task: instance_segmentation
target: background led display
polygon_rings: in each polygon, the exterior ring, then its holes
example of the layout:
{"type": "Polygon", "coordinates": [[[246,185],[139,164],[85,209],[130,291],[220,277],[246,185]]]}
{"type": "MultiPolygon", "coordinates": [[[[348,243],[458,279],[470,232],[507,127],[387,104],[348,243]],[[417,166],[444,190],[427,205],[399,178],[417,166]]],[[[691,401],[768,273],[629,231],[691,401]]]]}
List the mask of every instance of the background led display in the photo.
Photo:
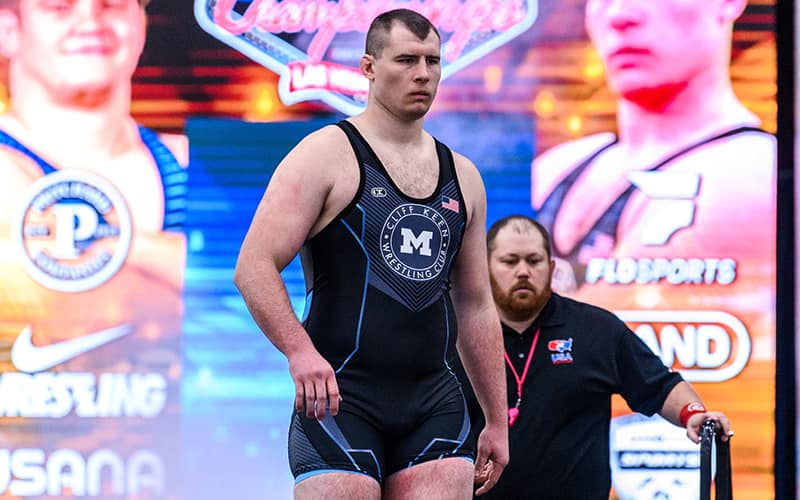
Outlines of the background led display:
{"type": "MultiPolygon", "coordinates": [[[[32,299],[22,291],[37,284],[23,269],[11,238],[12,216],[2,235],[3,303],[0,313],[0,400],[4,404],[0,416],[0,490],[5,497],[59,497],[71,492],[106,498],[133,496],[132,483],[143,498],[290,498],[292,485],[286,458],[286,436],[294,391],[284,360],[253,323],[231,281],[237,251],[262,192],[281,157],[307,132],[345,117],[343,110],[320,100],[289,102],[282,97],[281,76],[252,54],[215,37],[199,22],[198,2],[153,0],[149,7],[147,43],[133,79],[132,114],[140,123],[158,132],[186,135],[189,145],[184,221],[180,237],[166,236],[168,251],[149,256],[149,262],[167,263],[169,281],[183,284],[154,293],[155,278],[133,272],[133,262],[124,263],[121,276],[144,280],[127,284],[112,280],[115,293],[91,300],[55,289],[39,300],[38,317],[54,323],[104,310],[124,301],[146,311],[139,314],[167,327],[148,326],[75,359],[75,364],[23,370],[11,361],[11,349],[34,316],[18,306],[32,299]],[[18,394],[36,380],[40,387],[65,387],[74,405],[62,418],[54,406],[25,410],[9,394],[18,394]],[[90,373],[98,395],[108,390],[131,398],[97,400],[80,415],[77,406],[85,378],[79,373],[90,373]],[[50,492],[39,487],[50,477],[58,478],[50,492]]],[[[488,223],[512,212],[538,216],[537,188],[532,162],[560,143],[616,128],[614,96],[606,84],[603,66],[583,30],[583,0],[519,2],[535,15],[530,24],[485,50],[479,57],[454,63],[426,123],[427,130],[477,163],[487,187],[488,223]]],[[[769,256],[769,238],[747,255],[723,248],[709,256],[698,246],[682,254],[658,256],[673,266],[717,266],[713,283],[689,284],[664,280],[652,287],[655,296],[627,284],[608,284],[608,259],[614,259],[616,277],[625,258],[642,260],[640,256],[609,253],[593,275],[578,271],[576,296],[614,310],[691,380],[708,404],[729,414],[737,434],[733,446],[734,489],[738,498],[762,499],[772,494],[774,338],[774,258],[769,256]],[[753,289],[725,299],[724,259],[734,260],[740,273],[757,266],[758,302],[751,301],[753,289]],[[657,295],[681,294],[691,315],[676,316],[657,295]]],[[[752,0],[734,28],[731,75],[735,93],[771,133],[776,129],[774,7],[772,0],[752,0]]],[[[611,441],[622,447],[650,422],[631,417],[621,400],[614,402],[614,431],[633,429],[611,441]]],[[[747,240],[747,229],[774,217],[774,197],[767,193],[762,210],[730,221],[729,231],[747,240]]],[[[297,260],[283,272],[295,311],[302,313],[306,292],[297,260]]],[[[88,329],[51,337],[32,336],[36,347],[98,330],[88,329]]],[[[344,38],[341,63],[363,43],[354,31],[344,38]]],[[[638,472],[671,479],[677,471],[643,465],[638,472]]],[[[676,431],[662,435],[681,450],[692,450],[676,431]]],[[[239,1],[224,4],[240,14],[257,2],[239,1]]],[[[774,175],[767,164],[752,174],[760,180],[774,175]]],[[[731,196],[752,186],[745,181],[732,187],[731,196]]],[[[615,485],[619,482],[630,469],[615,468],[615,485]]],[[[21,201],[8,206],[9,214],[19,214],[21,201]]],[[[691,465],[677,472],[697,473],[691,465]]],[[[743,274],[735,274],[732,283],[741,283],[743,274]]]]}

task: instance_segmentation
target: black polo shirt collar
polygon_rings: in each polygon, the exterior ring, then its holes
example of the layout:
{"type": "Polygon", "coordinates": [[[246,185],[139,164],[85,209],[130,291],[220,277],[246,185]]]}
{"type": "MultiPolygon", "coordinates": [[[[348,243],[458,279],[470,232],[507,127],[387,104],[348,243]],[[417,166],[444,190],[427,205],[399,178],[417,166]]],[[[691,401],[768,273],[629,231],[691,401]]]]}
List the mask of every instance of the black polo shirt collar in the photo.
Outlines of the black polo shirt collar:
{"type": "MultiPolygon", "coordinates": [[[[565,299],[557,294],[553,293],[543,309],[531,325],[521,334],[507,325],[502,324],[505,350],[515,369],[522,374],[527,359],[530,354],[534,336],[537,330],[560,326],[567,323],[567,315],[564,305],[565,299]]],[[[547,337],[547,333],[543,332],[539,335],[543,339],[547,337]]]]}
{"type": "Polygon", "coordinates": [[[504,324],[502,326],[504,336],[508,341],[508,335],[514,338],[523,337],[532,337],[539,328],[543,328],[559,326],[565,324],[567,320],[564,305],[564,298],[557,294],[553,293],[543,309],[531,325],[524,331],[521,334],[512,328],[504,324]]]}

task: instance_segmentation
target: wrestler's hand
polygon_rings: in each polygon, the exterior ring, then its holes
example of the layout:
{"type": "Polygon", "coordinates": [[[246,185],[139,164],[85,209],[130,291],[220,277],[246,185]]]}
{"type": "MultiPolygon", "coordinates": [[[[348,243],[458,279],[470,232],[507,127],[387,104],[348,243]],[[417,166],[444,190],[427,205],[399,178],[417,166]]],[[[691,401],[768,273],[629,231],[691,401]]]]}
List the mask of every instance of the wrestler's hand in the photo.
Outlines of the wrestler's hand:
{"type": "Polygon", "coordinates": [[[696,413],[690,416],[687,422],[687,436],[695,443],[699,443],[702,424],[707,420],[713,420],[716,424],[716,430],[720,435],[722,442],[726,441],[734,434],[730,427],[730,423],[728,419],[723,413],[710,411],[711,412],[696,413]]]}
{"type": "Polygon", "coordinates": [[[298,412],[304,412],[308,418],[316,417],[319,421],[324,418],[329,407],[331,417],[337,415],[341,399],[338,386],[333,368],[319,353],[315,348],[311,347],[295,353],[288,357],[290,373],[294,382],[296,391],[295,402],[295,407],[298,412]]]}
{"type": "Polygon", "coordinates": [[[477,444],[477,455],[475,465],[475,483],[478,488],[474,495],[481,495],[487,492],[496,484],[509,460],[508,441],[508,425],[503,421],[501,425],[491,425],[487,424],[479,436],[477,444]]]}

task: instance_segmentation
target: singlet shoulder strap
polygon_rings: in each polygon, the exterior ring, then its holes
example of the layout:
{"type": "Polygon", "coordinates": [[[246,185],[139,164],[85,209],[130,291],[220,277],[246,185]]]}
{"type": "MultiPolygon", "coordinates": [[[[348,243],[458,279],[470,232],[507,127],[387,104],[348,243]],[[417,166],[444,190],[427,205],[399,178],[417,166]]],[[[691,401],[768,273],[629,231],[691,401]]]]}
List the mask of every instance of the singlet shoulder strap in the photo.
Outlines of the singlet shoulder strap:
{"type": "MultiPolygon", "coordinates": [[[[164,229],[177,229],[182,225],[185,218],[186,194],[186,185],[187,177],[185,172],[169,149],[160,141],[154,132],[140,126],[139,130],[140,136],[155,162],[163,184],[165,203],[164,229]]],[[[50,174],[59,170],[50,163],[5,131],[0,130],[0,144],[20,152],[35,162],[45,175],[50,174]]]]}
{"type": "MultiPolygon", "coordinates": [[[[740,134],[753,132],[758,133],[769,134],[765,131],[759,128],[747,126],[739,126],[717,133],[715,133],[688,145],[646,170],[648,172],[654,172],[659,170],[671,163],[673,161],[707,144],[740,134]]],[[[630,185],[612,204],[604,215],[599,220],[596,227],[615,238],[618,231],[619,221],[623,210],[635,189],[634,185],[630,185]]]]}
{"type": "Polygon", "coordinates": [[[454,156],[451,150],[443,143],[434,137],[437,152],[437,156],[440,160],[440,173],[441,179],[439,185],[444,186],[452,180],[457,180],[457,174],[455,164],[454,156]]]}
{"type": "Polygon", "coordinates": [[[618,143],[618,137],[615,135],[613,140],[603,145],[582,161],[565,177],[558,183],[545,200],[537,213],[537,220],[546,226],[552,231],[557,213],[565,196],[573,184],[582,173],[603,153],[618,143]]]}
{"type": "Polygon", "coordinates": [[[27,156],[37,164],[45,175],[55,172],[57,169],[52,165],[8,133],[0,129],[0,144],[15,150],[27,156]]]}
{"type": "Polygon", "coordinates": [[[353,124],[346,120],[341,120],[335,124],[344,131],[356,155],[359,168],[360,170],[365,162],[377,168],[383,170],[380,162],[371,148],[363,137],[353,124]]]}
{"type": "Polygon", "coordinates": [[[150,153],[158,169],[161,178],[164,194],[164,230],[178,230],[182,227],[185,220],[187,188],[188,177],[186,172],[169,149],[162,143],[155,132],[139,125],[139,132],[142,141],[150,153]]]}
{"type": "Polygon", "coordinates": [[[678,158],[704,145],[739,134],[752,132],[772,135],[760,128],[749,126],[738,126],[725,131],[713,134],[688,145],[657,163],[647,170],[651,171],[658,170],[678,158]]]}
{"type": "MultiPolygon", "coordinates": [[[[400,196],[418,202],[427,203],[431,200],[441,198],[443,189],[447,186],[454,185],[447,190],[451,191],[454,189],[462,200],[463,198],[457,177],[454,158],[451,150],[444,144],[433,136],[438,162],[438,175],[436,188],[430,196],[423,200],[411,197],[403,192],[391,177],[373,149],[353,124],[345,120],[336,123],[345,133],[355,152],[362,176],[364,175],[364,169],[365,165],[384,177],[400,196]]],[[[449,196],[456,194],[452,191],[449,196]]]]}

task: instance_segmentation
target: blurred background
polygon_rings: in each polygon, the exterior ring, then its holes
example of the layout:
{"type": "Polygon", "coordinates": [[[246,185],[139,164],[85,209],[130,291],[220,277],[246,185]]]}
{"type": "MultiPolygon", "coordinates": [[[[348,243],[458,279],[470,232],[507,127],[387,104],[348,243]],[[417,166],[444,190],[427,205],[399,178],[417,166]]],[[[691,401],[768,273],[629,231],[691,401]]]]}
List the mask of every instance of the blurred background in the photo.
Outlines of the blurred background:
{"type": "MultiPolygon", "coordinates": [[[[284,357],[272,347],[252,320],[231,280],[238,250],[260,197],[280,159],[308,132],[348,116],[351,109],[316,97],[290,104],[282,101],[279,74],[265,62],[265,53],[278,60],[293,52],[285,46],[308,47],[301,35],[285,36],[273,45],[257,43],[258,31],[244,43],[240,37],[219,37],[202,27],[216,1],[153,0],[148,7],[147,43],[132,82],[132,114],[140,124],[161,133],[184,134],[189,141],[188,185],[184,226],[186,257],[179,311],[180,335],[168,345],[180,353],[180,361],[162,370],[176,383],[167,394],[169,411],[140,427],[121,418],[117,432],[112,416],[104,420],[105,437],[94,440],[91,427],[82,426],[65,439],[64,430],[46,418],[28,419],[7,414],[0,453],[0,498],[65,498],[75,495],[68,478],[86,472],[57,464],[55,459],[20,454],[13,430],[35,426],[43,451],[64,450],[79,441],[85,457],[90,455],[85,438],[126,456],[124,487],[114,489],[115,475],[98,466],[101,487],[95,498],[290,499],[293,485],[287,462],[286,439],[294,392],[284,357]],[[142,441],[163,468],[152,466],[137,484],[129,444],[142,441]],[[23,488],[45,480],[55,485],[44,494],[23,488]],[[163,487],[155,487],[145,479],[155,474],[163,479],[163,487]]],[[[425,128],[452,148],[471,158],[481,171],[487,188],[488,224],[512,212],[535,216],[531,203],[531,165],[536,156],[562,142],[616,129],[616,99],[606,83],[603,64],[586,36],[583,0],[528,0],[526,24],[504,38],[500,32],[475,38],[461,55],[469,62],[450,62],[425,128]]],[[[738,499],[775,498],[775,293],[768,306],[769,324],[745,324],[752,348],[742,369],[726,380],[693,383],[705,400],[728,414],[737,429],[733,449],[734,490],[738,499]]],[[[772,134],[778,130],[776,30],[776,6],[773,0],[751,0],[734,29],[730,73],[735,93],[772,134]]],[[[305,304],[305,283],[297,260],[282,272],[298,315],[305,304]]],[[[334,40],[330,48],[360,54],[364,33],[349,32],[334,40]]],[[[229,2],[233,19],[241,15],[258,0],[229,2]]],[[[645,466],[643,473],[671,477],[675,469],[645,466]]],[[[739,302],[719,305],[719,311],[740,317],[739,302]]],[[[732,221],[747,239],[747,228],[759,220],[732,221]]],[[[769,259],[762,263],[774,284],[776,260],[769,259]]],[[[8,108],[7,84],[0,87],[0,111],[8,108]]],[[[630,413],[622,401],[615,401],[614,416],[622,417],[630,413]]],[[[114,368],[95,368],[89,360],[89,372],[114,373],[114,368]]],[[[7,65],[0,66],[0,81],[7,82],[7,65]]],[[[705,290],[695,286],[684,293],[703,295],[705,290]]],[[[4,382],[16,368],[6,362],[4,382]]],[[[676,473],[696,472],[696,465],[689,465],[676,473]]],[[[58,314],[58,302],[49,313],[58,314]]]]}

